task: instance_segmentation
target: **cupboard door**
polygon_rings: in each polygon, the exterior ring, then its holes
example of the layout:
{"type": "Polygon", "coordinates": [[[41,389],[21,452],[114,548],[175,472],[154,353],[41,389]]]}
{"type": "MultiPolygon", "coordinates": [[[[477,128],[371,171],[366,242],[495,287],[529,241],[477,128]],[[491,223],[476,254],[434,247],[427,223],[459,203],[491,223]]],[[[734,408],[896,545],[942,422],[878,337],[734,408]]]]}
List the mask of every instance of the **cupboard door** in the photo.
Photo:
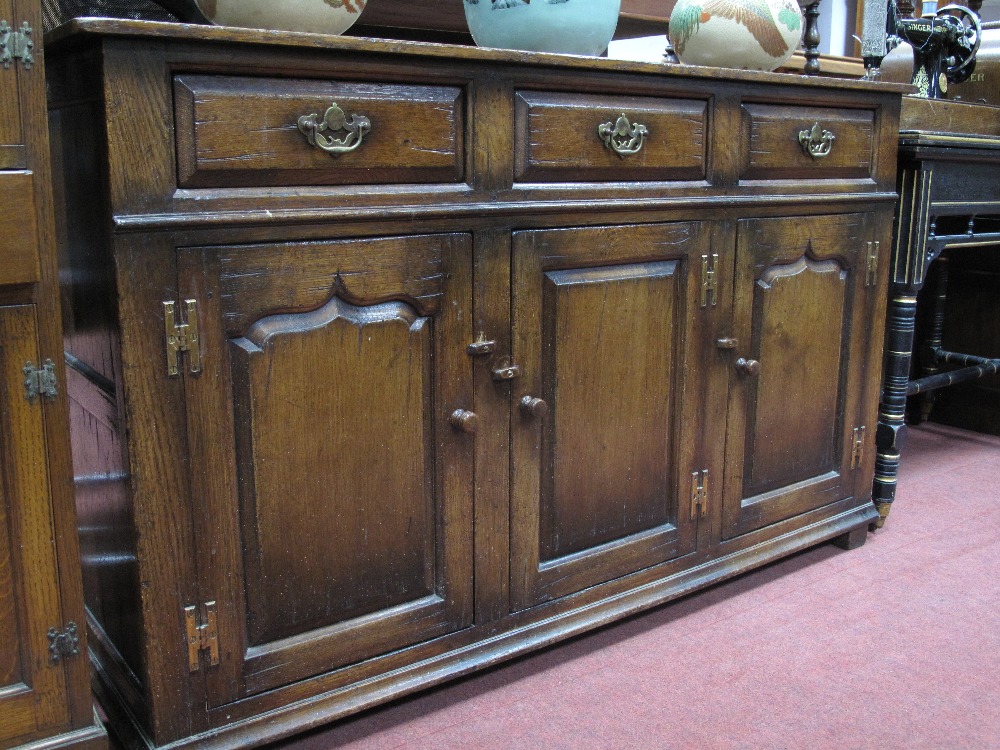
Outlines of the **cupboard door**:
{"type": "Polygon", "coordinates": [[[741,343],[733,352],[726,458],[723,538],[746,533],[851,496],[854,491],[852,453],[854,429],[861,427],[865,369],[876,364],[866,361],[868,337],[874,334],[868,322],[874,314],[875,286],[867,286],[866,262],[872,239],[867,214],[741,220],[738,227],[734,312],[734,337],[741,343]]]}
{"type": "Polygon", "coordinates": [[[63,666],[50,661],[48,630],[53,627],[62,630],[68,623],[62,623],[46,448],[42,396],[28,401],[22,369],[27,361],[39,366],[35,308],[31,305],[0,307],[0,718],[0,747],[8,747],[15,738],[32,738],[38,733],[70,722],[63,666]]]}
{"type": "Polygon", "coordinates": [[[698,469],[693,452],[701,424],[692,409],[706,397],[706,379],[698,376],[706,358],[703,328],[710,310],[699,308],[701,254],[709,253],[709,233],[701,223],[667,224],[516,232],[513,241],[513,360],[522,370],[512,392],[512,600],[514,608],[524,608],[676,558],[695,549],[694,519],[690,515],[691,472],[698,469]]]}
{"type": "Polygon", "coordinates": [[[465,348],[471,340],[471,241],[457,234],[359,240],[197,248],[180,251],[181,290],[200,305],[202,373],[185,377],[194,499],[203,515],[197,532],[201,589],[216,606],[222,663],[207,667],[210,704],[217,705],[396,650],[472,624],[472,435],[449,424],[453,411],[472,408],[471,364],[465,348]]]}

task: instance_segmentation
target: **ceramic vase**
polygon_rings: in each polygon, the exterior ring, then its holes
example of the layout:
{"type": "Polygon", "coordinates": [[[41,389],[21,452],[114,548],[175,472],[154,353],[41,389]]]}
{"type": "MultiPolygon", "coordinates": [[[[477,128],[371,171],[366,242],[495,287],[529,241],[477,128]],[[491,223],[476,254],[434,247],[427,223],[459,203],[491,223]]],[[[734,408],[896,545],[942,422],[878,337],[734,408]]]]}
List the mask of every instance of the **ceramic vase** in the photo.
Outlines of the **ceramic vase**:
{"type": "Polygon", "coordinates": [[[803,18],[798,2],[794,0],[678,0],[671,14],[669,26],[670,41],[680,61],[687,64],[755,70],[773,70],[787,61],[798,45],[803,31],[803,18]]]}
{"type": "Polygon", "coordinates": [[[616,29],[621,0],[464,0],[465,14],[472,37],[478,46],[545,52],[586,55],[599,55],[606,49],[616,29]]]}
{"type": "Polygon", "coordinates": [[[366,0],[157,0],[159,4],[183,21],[198,22],[207,22],[219,25],[332,34],[341,34],[357,21],[366,4],[366,0]]]}

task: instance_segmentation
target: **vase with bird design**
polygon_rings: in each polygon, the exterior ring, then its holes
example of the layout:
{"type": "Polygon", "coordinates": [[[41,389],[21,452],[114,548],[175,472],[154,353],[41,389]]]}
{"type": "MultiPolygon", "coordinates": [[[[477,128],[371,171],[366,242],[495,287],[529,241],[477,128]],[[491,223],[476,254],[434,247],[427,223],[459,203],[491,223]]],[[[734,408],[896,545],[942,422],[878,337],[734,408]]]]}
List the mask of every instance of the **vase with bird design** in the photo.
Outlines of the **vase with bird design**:
{"type": "Polygon", "coordinates": [[[341,34],[353,25],[364,9],[367,0],[158,0],[156,1],[183,21],[199,22],[206,21],[218,25],[331,34],[341,34]]]}
{"type": "Polygon", "coordinates": [[[470,32],[476,44],[480,46],[531,51],[586,55],[599,55],[606,49],[616,29],[621,0],[464,0],[465,13],[470,32]]]}
{"type": "Polygon", "coordinates": [[[798,45],[803,31],[803,19],[799,4],[796,0],[678,0],[670,16],[669,27],[670,41],[680,61],[687,64],[755,70],[774,70],[788,60],[798,45]]]}

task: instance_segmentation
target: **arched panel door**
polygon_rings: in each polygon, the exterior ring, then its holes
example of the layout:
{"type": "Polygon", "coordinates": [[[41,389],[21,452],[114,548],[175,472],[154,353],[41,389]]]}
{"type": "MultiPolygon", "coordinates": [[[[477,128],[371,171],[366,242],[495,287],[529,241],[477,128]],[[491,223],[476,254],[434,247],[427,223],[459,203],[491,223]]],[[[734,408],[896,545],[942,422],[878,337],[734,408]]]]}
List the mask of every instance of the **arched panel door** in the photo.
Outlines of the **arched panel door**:
{"type": "Polygon", "coordinates": [[[181,289],[200,306],[202,372],[185,377],[193,495],[204,520],[196,531],[201,589],[214,608],[220,647],[219,664],[205,663],[211,705],[218,705],[398,650],[468,626],[472,620],[472,435],[450,425],[449,415],[472,406],[471,365],[464,347],[471,339],[470,241],[465,234],[200,248],[180,251],[181,289]]]}
{"type": "Polygon", "coordinates": [[[871,306],[866,303],[875,294],[866,265],[871,243],[868,216],[861,214],[747,220],[739,222],[734,309],[734,335],[740,346],[733,350],[723,509],[723,538],[734,537],[846,498],[855,493],[855,440],[863,426],[864,367],[869,346],[871,306]]]}

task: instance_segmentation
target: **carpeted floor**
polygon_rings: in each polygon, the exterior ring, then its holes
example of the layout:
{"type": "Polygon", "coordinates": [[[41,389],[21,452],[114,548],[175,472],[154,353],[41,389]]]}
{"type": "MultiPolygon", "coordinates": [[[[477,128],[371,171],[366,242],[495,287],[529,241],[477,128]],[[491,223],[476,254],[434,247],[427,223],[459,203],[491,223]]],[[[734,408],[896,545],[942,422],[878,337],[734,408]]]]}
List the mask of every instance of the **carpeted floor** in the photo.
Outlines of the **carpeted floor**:
{"type": "Polygon", "coordinates": [[[902,466],[896,504],[885,528],[869,536],[866,546],[850,552],[823,545],[662,608],[480,674],[367,713],[281,745],[283,750],[418,748],[563,748],[822,749],[986,750],[1000,747],[1000,439],[929,424],[910,431],[902,466]]]}

